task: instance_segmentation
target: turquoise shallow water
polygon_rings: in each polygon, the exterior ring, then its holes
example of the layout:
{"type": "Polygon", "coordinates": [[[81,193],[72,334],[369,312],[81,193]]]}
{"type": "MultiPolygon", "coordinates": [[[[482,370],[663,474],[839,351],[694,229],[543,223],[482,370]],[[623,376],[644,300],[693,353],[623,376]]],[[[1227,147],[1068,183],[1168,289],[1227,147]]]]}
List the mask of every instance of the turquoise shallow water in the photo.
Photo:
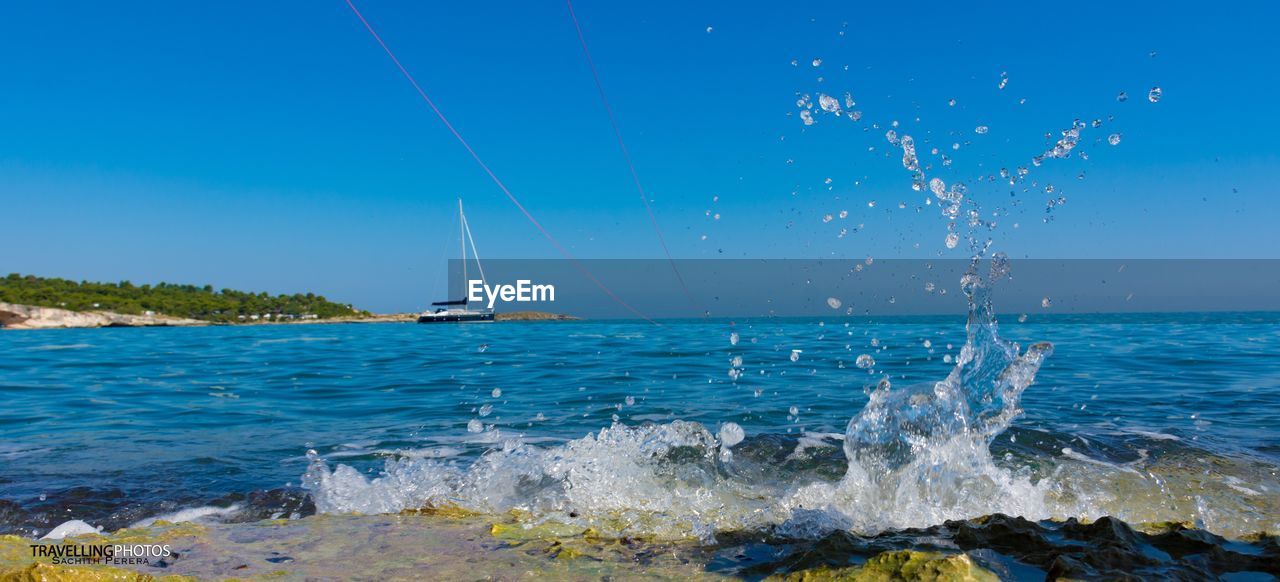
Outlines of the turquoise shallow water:
{"type": "MultiPolygon", "coordinates": [[[[0,531],[37,531],[73,517],[114,527],[186,507],[238,505],[246,518],[311,511],[301,486],[309,448],[327,461],[376,475],[387,458],[410,457],[464,465],[497,446],[492,430],[539,447],[555,446],[619,422],[628,425],[694,420],[714,432],[724,421],[740,424],[749,444],[768,441],[790,450],[802,436],[835,439],[866,402],[869,387],[886,375],[895,383],[934,382],[945,377],[966,336],[961,318],[931,318],[671,322],[660,327],[638,322],[527,323],[432,326],[405,324],[67,330],[0,333],[0,531]],[[875,357],[874,374],[854,366],[861,353],[875,357]],[[728,374],[734,356],[743,358],[737,381],[728,374]]],[[[1023,415],[991,446],[997,457],[1038,465],[1070,457],[1097,466],[1138,467],[1162,458],[1216,458],[1248,467],[1228,479],[1247,492],[1229,503],[1265,506],[1276,503],[1276,469],[1280,462],[1280,314],[1213,314],[1166,316],[1086,316],[1003,320],[1002,335],[1017,342],[1052,341],[1056,349],[1022,399],[1023,415]]],[[[839,443],[813,458],[815,478],[837,478],[845,468],[839,443]]]]}

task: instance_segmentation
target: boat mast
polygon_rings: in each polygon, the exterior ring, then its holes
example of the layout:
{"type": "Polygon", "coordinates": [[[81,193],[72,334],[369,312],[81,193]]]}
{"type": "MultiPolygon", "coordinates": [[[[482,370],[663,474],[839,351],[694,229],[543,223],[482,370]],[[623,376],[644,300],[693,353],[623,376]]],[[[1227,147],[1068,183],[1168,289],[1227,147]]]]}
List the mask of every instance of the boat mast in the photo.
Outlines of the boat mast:
{"type": "Polygon", "coordinates": [[[460,235],[460,240],[462,267],[462,278],[463,296],[464,306],[468,297],[467,292],[468,281],[467,274],[467,264],[465,218],[463,211],[461,198],[458,199],[460,235]]]}
{"type": "Polygon", "coordinates": [[[482,264],[477,251],[472,234],[469,227],[469,223],[463,215],[462,220],[463,226],[467,240],[470,244],[472,256],[477,261],[477,267],[483,283],[487,285],[487,278],[484,273],[482,264]]]}

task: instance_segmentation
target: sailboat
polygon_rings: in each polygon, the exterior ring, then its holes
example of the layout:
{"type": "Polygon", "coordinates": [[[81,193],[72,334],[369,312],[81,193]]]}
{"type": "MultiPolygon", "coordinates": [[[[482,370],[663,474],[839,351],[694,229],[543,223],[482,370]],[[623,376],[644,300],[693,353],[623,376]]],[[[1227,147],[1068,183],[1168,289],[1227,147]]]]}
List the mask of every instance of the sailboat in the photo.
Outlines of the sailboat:
{"type": "Polygon", "coordinates": [[[467,254],[468,242],[482,282],[487,283],[463,209],[461,198],[458,202],[462,266],[462,298],[457,300],[449,300],[433,302],[434,311],[422,312],[417,319],[418,323],[444,323],[489,322],[494,321],[494,313],[492,309],[468,309],[468,258],[467,254]]]}

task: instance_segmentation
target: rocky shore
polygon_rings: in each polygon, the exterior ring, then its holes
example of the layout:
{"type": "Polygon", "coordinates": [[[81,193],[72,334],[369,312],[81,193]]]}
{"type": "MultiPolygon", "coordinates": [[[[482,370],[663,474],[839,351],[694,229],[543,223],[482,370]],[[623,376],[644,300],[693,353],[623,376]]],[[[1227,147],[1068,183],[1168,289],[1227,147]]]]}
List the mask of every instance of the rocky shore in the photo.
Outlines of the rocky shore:
{"type": "Polygon", "coordinates": [[[210,325],[210,322],[159,315],[141,315],[123,314],[105,311],[80,312],[57,308],[21,305],[0,302],[0,327],[8,329],[48,329],[71,328],[199,326],[210,325]]]}
{"type": "MultiPolygon", "coordinates": [[[[83,312],[57,308],[23,305],[0,302],[0,329],[47,329],[125,327],[184,327],[218,325],[296,325],[342,323],[395,323],[416,322],[418,314],[414,313],[384,314],[367,316],[351,316],[321,319],[300,319],[273,321],[268,320],[231,324],[223,324],[193,319],[174,317],[159,314],[149,315],[124,314],[107,311],[87,311],[83,312]]],[[[573,321],[579,318],[561,314],[531,311],[497,313],[495,321],[573,321]]]]}

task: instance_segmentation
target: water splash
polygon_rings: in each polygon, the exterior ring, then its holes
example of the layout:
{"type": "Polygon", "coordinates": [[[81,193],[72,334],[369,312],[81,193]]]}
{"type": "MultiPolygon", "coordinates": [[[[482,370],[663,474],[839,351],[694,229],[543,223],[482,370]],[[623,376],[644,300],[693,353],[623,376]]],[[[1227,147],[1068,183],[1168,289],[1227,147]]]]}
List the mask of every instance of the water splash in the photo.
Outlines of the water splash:
{"type": "Polygon", "coordinates": [[[942,381],[899,389],[886,382],[871,393],[869,403],[848,424],[843,447],[849,462],[847,475],[834,494],[857,511],[849,513],[852,523],[868,528],[925,526],[945,520],[997,512],[1019,515],[1045,515],[1045,490],[1026,475],[996,466],[988,448],[993,440],[1022,412],[1019,403],[1022,392],[1031,384],[1043,360],[1053,352],[1050,343],[1036,343],[1021,352],[1018,346],[1000,339],[990,301],[990,283],[1002,275],[1001,262],[992,261],[992,274],[986,281],[971,270],[960,283],[970,300],[966,342],[949,375],[942,381]]]}
{"type": "MultiPolygon", "coordinates": [[[[450,504],[478,511],[500,513],[515,510],[536,522],[553,521],[589,526],[606,535],[634,535],[711,540],[716,532],[736,530],[777,531],[786,535],[813,536],[844,528],[871,533],[891,528],[921,526],[997,512],[1038,517],[1050,515],[1044,501],[1049,482],[1032,483],[1029,473],[998,467],[989,450],[992,440],[1020,414],[1019,399],[1052,347],[1037,343],[1024,350],[999,338],[988,295],[990,282],[1007,272],[1001,261],[993,261],[993,274],[985,280],[970,272],[961,283],[971,301],[966,342],[949,375],[937,383],[901,388],[881,380],[864,408],[850,420],[842,446],[848,462],[841,480],[820,479],[810,471],[779,470],[776,458],[753,459],[752,452],[762,446],[746,439],[740,426],[726,422],[715,435],[699,423],[683,421],[629,426],[620,423],[559,446],[539,447],[491,428],[481,436],[499,445],[469,466],[432,458],[392,458],[373,479],[344,464],[332,469],[317,455],[303,479],[320,513],[383,513],[450,504]]],[[[788,459],[801,459],[830,443],[805,436],[788,459]]],[[[860,369],[875,365],[869,355],[858,357],[860,369]]]]}

